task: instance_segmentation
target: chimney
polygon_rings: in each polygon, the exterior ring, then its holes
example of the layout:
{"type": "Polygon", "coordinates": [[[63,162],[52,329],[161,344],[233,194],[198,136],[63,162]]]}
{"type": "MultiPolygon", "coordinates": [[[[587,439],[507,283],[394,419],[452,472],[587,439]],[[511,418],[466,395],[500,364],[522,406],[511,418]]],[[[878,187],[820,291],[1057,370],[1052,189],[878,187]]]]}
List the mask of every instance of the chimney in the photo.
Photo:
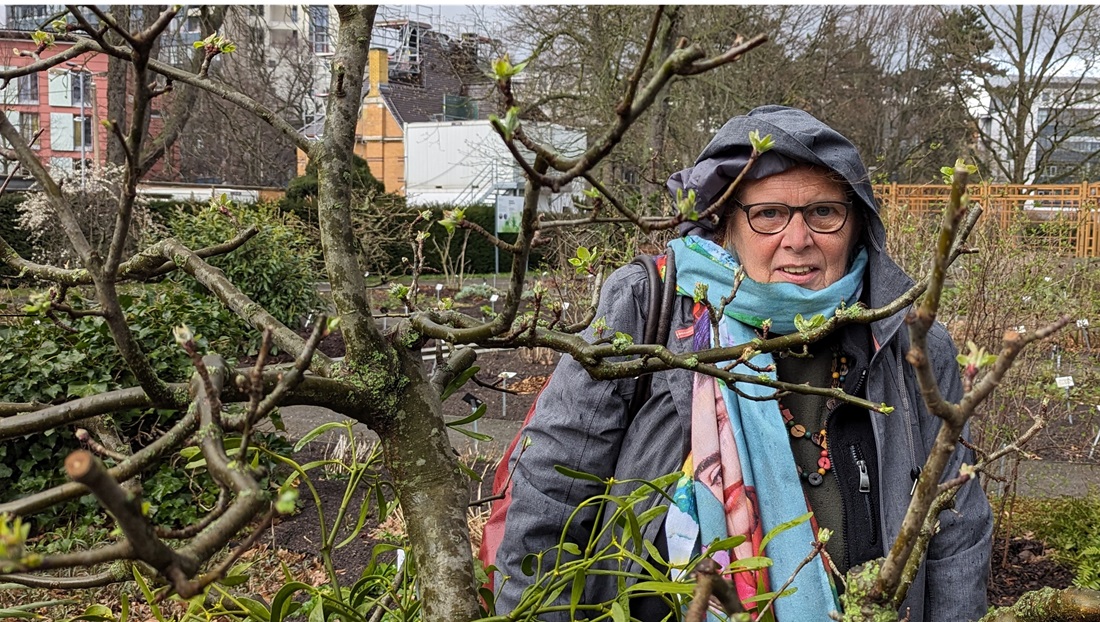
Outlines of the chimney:
{"type": "Polygon", "coordinates": [[[388,50],[378,47],[369,49],[368,56],[368,74],[369,86],[368,97],[376,97],[380,96],[379,85],[388,83],[388,50]]]}

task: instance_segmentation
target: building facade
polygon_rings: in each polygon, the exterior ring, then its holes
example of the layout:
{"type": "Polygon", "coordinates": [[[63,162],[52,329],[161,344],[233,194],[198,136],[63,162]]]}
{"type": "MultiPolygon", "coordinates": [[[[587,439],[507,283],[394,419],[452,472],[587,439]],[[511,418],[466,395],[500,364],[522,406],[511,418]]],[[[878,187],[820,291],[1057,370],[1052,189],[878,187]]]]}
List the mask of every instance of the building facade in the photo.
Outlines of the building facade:
{"type": "MultiPolygon", "coordinates": [[[[84,54],[48,71],[21,76],[8,82],[0,92],[0,101],[8,119],[31,144],[42,162],[56,172],[79,171],[105,159],[106,129],[100,122],[106,113],[107,86],[106,82],[107,56],[95,54],[84,54]]],[[[8,70],[29,65],[36,60],[31,54],[37,46],[26,32],[0,30],[0,69],[8,70]]],[[[5,176],[15,164],[4,160],[0,166],[5,176]]],[[[56,53],[72,45],[59,41],[54,49],[56,53]]]]}

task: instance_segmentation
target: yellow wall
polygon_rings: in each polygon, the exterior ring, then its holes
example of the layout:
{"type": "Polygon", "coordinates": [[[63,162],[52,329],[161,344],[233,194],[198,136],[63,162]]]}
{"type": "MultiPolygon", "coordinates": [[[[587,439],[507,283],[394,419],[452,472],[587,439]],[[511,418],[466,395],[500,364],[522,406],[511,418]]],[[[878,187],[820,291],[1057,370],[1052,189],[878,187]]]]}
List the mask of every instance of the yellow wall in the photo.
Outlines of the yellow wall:
{"type": "MultiPolygon", "coordinates": [[[[366,160],[373,175],[384,183],[386,192],[405,195],[405,170],[403,136],[401,127],[380,98],[369,97],[365,100],[356,129],[356,142],[353,152],[366,160]]],[[[297,175],[304,175],[308,159],[303,151],[297,150],[297,175]]]]}
{"type": "Polygon", "coordinates": [[[383,183],[387,192],[405,195],[405,170],[403,136],[403,131],[380,97],[367,97],[362,108],[361,116],[356,128],[357,139],[354,152],[366,160],[373,175],[383,183]]]}

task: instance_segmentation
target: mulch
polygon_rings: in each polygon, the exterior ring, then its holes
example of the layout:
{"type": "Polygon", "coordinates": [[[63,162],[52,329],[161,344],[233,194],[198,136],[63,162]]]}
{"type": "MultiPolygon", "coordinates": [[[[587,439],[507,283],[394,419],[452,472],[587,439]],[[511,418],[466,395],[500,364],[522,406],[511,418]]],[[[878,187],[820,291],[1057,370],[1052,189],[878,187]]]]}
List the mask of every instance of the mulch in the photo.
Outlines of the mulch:
{"type": "Polygon", "coordinates": [[[1007,606],[1012,604],[1024,593],[1047,587],[1062,589],[1072,585],[1073,572],[1052,558],[1052,551],[1048,550],[1042,542],[1024,537],[1008,538],[997,537],[994,541],[991,575],[988,590],[990,604],[994,606],[1007,606]]]}

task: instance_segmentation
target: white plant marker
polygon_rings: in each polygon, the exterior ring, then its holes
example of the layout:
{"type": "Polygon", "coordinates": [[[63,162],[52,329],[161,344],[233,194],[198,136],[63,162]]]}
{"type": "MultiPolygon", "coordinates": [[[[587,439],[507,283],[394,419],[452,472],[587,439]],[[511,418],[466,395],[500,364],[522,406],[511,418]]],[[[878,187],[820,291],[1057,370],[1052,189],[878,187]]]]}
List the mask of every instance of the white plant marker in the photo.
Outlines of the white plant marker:
{"type": "MultiPolygon", "coordinates": [[[[507,380],[516,376],[516,372],[502,371],[498,376],[502,381],[501,386],[502,390],[507,388],[506,387],[507,380]]],[[[507,419],[506,400],[507,392],[503,390],[501,394],[502,398],[502,417],[507,419]]]]}
{"type": "Polygon", "coordinates": [[[1070,391],[1074,384],[1073,376],[1062,376],[1055,378],[1056,387],[1065,389],[1066,393],[1066,399],[1068,415],[1068,420],[1071,426],[1073,423],[1073,419],[1072,408],[1070,404],[1070,391]]]}

